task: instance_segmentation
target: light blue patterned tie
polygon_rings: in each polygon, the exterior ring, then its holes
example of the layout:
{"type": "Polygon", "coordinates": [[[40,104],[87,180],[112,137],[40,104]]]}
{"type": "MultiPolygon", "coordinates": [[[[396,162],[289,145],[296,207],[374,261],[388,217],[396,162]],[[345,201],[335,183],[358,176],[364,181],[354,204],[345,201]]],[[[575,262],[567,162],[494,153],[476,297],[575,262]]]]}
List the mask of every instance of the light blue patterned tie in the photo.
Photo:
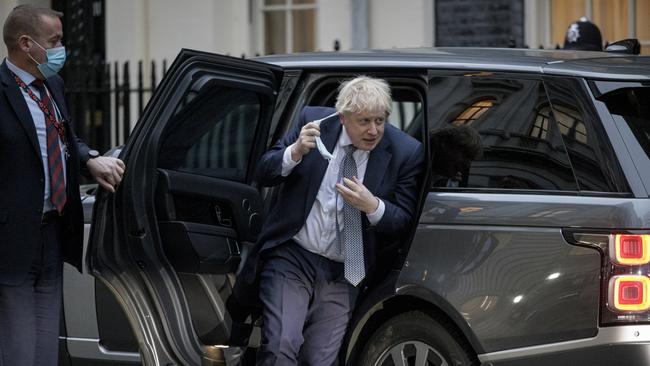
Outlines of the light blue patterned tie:
{"type": "MultiPolygon", "coordinates": [[[[344,273],[345,277],[352,285],[356,286],[362,281],[365,276],[365,272],[362,231],[361,215],[360,211],[344,201],[343,210],[343,217],[344,227],[341,234],[337,229],[337,235],[339,235],[339,243],[341,243],[340,234],[343,238],[342,242],[345,252],[344,273]]],[[[341,165],[339,173],[339,177],[345,177],[351,179],[357,175],[357,167],[354,159],[353,154],[356,149],[352,144],[345,147],[345,156],[341,165]]]]}

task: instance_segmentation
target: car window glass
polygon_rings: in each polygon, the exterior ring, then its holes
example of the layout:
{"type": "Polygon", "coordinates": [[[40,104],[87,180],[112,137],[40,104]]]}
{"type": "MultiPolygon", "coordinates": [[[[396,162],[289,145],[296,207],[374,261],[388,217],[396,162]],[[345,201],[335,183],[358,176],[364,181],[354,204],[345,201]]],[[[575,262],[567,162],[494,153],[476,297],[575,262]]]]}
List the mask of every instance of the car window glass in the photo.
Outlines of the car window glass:
{"type": "Polygon", "coordinates": [[[422,111],[422,103],[420,94],[413,88],[402,86],[391,85],[391,92],[393,100],[392,105],[392,111],[388,121],[394,126],[408,133],[412,134],[416,131],[421,131],[422,111]]]}
{"type": "Polygon", "coordinates": [[[603,101],[612,115],[620,116],[627,126],[632,132],[636,139],[648,158],[650,158],[650,87],[628,87],[630,86],[617,89],[599,97],[598,99],[603,101]]]}
{"type": "Polygon", "coordinates": [[[260,98],[255,92],[226,86],[212,81],[202,83],[198,82],[187,92],[164,130],[159,149],[158,167],[162,168],[239,181],[245,180],[247,166],[260,116],[260,98]]]}
{"type": "Polygon", "coordinates": [[[507,77],[495,77],[454,76],[433,78],[430,83],[431,87],[433,128],[430,132],[430,141],[432,157],[432,186],[449,188],[461,187],[517,190],[577,191],[577,187],[559,131],[551,120],[551,109],[542,82],[537,80],[507,77]]]}
{"type": "Polygon", "coordinates": [[[577,79],[548,77],[544,81],[549,93],[555,118],[565,145],[581,191],[614,192],[625,192],[629,190],[622,176],[617,160],[598,116],[593,108],[593,103],[586,92],[586,90],[577,79]]]}

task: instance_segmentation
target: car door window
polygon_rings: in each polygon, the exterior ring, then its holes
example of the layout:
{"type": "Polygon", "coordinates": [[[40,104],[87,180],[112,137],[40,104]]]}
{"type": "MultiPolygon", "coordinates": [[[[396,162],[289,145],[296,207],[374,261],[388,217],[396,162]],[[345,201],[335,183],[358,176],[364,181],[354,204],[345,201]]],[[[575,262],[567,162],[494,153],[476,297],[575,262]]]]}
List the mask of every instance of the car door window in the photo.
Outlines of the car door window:
{"type": "Polygon", "coordinates": [[[598,116],[593,108],[593,102],[579,80],[570,78],[546,77],[544,82],[547,87],[551,101],[554,115],[556,119],[581,191],[612,192],[630,192],[615,155],[598,116]]]}
{"type": "Polygon", "coordinates": [[[433,77],[430,81],[430,94],[433,126],[430,131],[431,148],[433,156],[432,186],[440,188],[462,187],[488,189],[563,191],[576,192],[577,187],[559,129],[552,121],[551,108],[542,81],[532,78],[493,75],[467,74],[463,76],[433,77]]]}
{"type": "Polygon", "coordinates": [[[260,118],[260,98],[254,91],[227,86],[213,80],[199,80],[190,89],[179,104],[165,129],[160,145],[158,164],[160,168],[239,181],[245,181],[246,169],[253,146],[253,142],[260,118]]]}

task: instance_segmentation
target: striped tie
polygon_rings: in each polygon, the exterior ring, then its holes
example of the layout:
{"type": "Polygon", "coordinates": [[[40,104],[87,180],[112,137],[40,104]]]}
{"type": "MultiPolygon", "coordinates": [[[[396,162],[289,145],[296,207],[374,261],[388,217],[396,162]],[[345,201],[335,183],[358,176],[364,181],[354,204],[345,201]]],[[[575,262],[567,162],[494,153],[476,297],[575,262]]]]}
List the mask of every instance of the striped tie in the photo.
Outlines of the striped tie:
{"type": "MultiPolygon", "coordinates": [[[[50,179],[50,198],[53,205],[59,213],[62,213],[67,199],[65,188],[65,182],[63,174],[63,158],[60,147],[58,131],[54,124],[52,119],[45,115],[46,127],[47,150],[48,156],[48,167],[50,179]]],[[[48,109],[52,113],[54,113],[54,108],[42,80],[36,79],[31,84],[40,93],[41,101],[48,109]]]]}

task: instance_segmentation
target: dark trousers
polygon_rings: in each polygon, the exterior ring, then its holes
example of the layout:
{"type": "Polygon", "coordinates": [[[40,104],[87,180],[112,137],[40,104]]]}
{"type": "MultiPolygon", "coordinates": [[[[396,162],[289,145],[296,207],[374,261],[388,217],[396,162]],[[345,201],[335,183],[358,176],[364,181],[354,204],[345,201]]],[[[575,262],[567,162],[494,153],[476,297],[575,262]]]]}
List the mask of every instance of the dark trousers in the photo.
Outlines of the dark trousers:
{"type": "Polygon", "coordinates": [[[292,240],[262,254],[264,262],[260,275],[260,298],[263,304],[263,320],[262,343],[257,355],[257,365],[336,365],[339,352],[354,305],[357,295],[357,289],[348,283],[343,276],[343,264],[328,259],[305,250],[292,240]]]}
{"type": "Polygon", "coordinates": [[[0,366],[42,366],[58,364],[58,342],[62,295],[62,263],[60,251],[60,244],[61,232],[59,220],[41,226],[41,244],[34,253],[33,262],[25,282],[16,286],[0,285],[0,366]]]}

